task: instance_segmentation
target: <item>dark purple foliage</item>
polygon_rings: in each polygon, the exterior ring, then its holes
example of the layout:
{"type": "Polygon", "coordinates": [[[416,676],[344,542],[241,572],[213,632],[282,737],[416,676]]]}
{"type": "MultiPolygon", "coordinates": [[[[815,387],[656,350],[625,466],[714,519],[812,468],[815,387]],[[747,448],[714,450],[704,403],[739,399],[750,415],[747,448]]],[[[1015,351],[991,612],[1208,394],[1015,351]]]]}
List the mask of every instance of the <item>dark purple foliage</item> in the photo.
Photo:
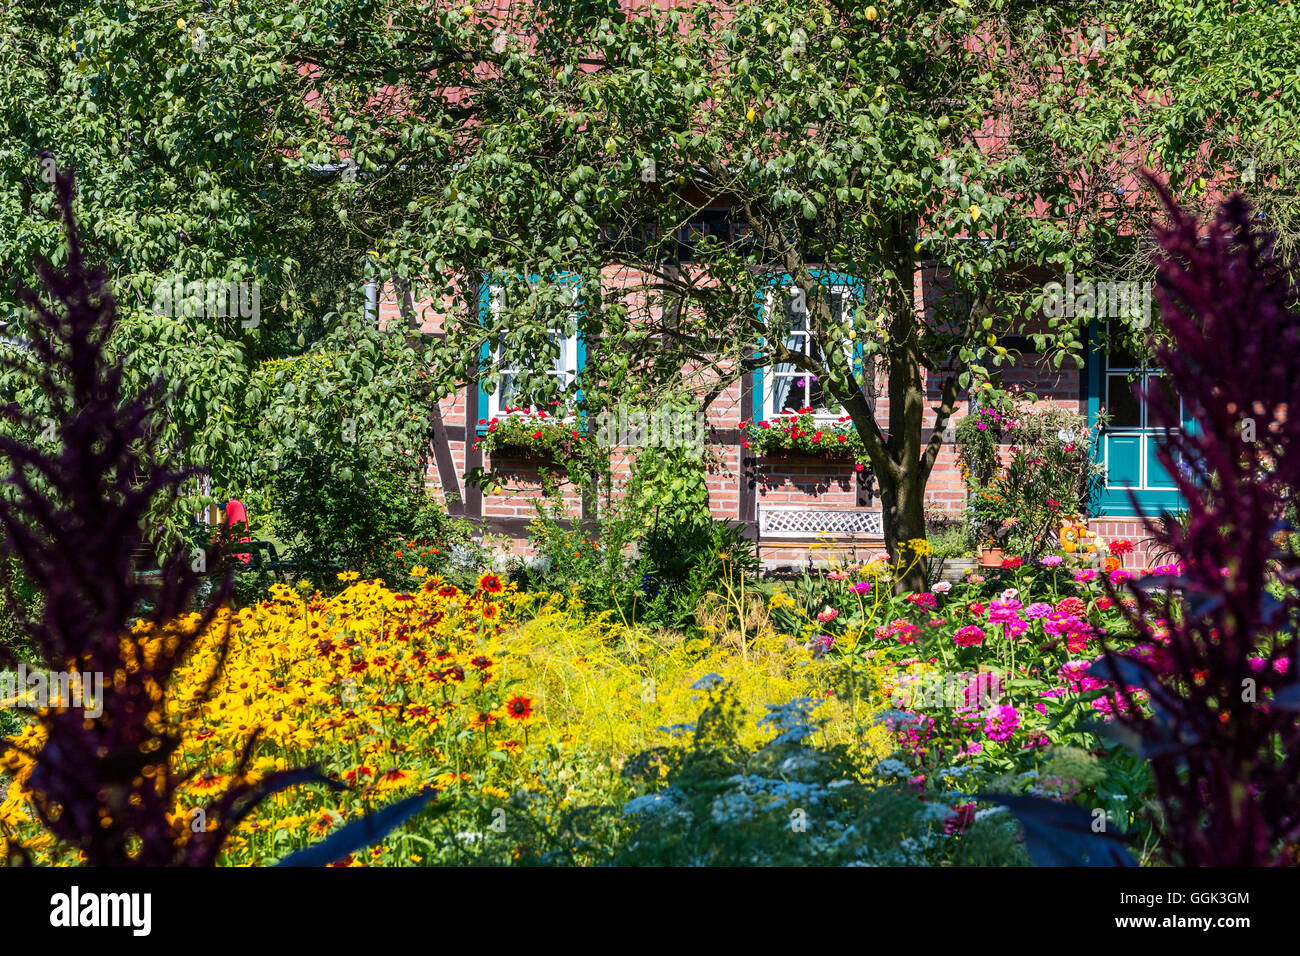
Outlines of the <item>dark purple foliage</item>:
{"type": "Polygon", "coordinates": [[[1129,582],[1137,607],[1127,612],[1131,626],[1155,646],[1148,661],[1112,652],[1093,666],[1098,676],[1117,677],[1131,699],[1122,723],[1136,735],[1152,769],[1162,814],[1155,823],[1168,861],[1185,865],[1265,865],[1295,862],[1293,846],[1300,838],[1300,688],[1294,631],[1298,602],[1292,589],[1279,601],[1265,592],[1269,583],[1296,581],[1297,564],[1291,547],[1280,547],[1286,511],[1300,487],[1300,323],[1294,274],[1273,256],[1271,236],[1257,226],[1249,205],[1238,195],[1226,201],[1206,233],[1157,184],[1172,221],[1158,232],[1158,296],[1169,341],[1155,343],[1156,356],[1196,423],[1190,430],[1178,430],[1179,413],[1156,388],[1146,395],[1157,421],[1172,428],[1157,453],[1187,502],[1184,524],[1147,516],[1156,547],[1178,555],[1183,570],[1172,587],[1153,587],[1154,581],[1129,582]],[[1139,687],[1150,696],[1143,708],[1132,697],[1139,687]]]}
{"type": "MultiPolygon", "coordinates": [[[[29,290],[19,292],[34,314],[27,343],[32,361],[21,363],[51,402],[60,451],[50,454],[0,434],[0,453],[11,465],[8,491],[0,497],[0,528],[6,550],[16,556],[23,572],[45,597],[42,616],[30,624],[32,645],[45,669],[103,674],[103,715],[91,720],[77,707],[52,707],[40,713],[46,736],[28,783],[43,823],[61,841],[80,850],[91,865],[213,865],[231,828],[268,791],[315,777],[301,770],[268,776],[256,785],[238,784],[204,810],[205,827],[191,827],[190,807],[176,806],[182,780],[168,760],[178,745],[181,723],[206,703],[216,670],[203,691],[180,702],[184,714],[165,716],[172,678],[229,593],[229,580],[199,612],[200,627],[159,644],[155,655],[145,658],[145,640],[129,627],[141,606],[152,605],[148,620],[157,628],[194,608],[201,575],[191,569],[191,554],[180,548],[164,562],[161,576],[147,581],[132,574],[132,554],[146,545],[145,517],[158,500],[173,500],[192,473],[158,464],[149,440],[164,392],[160,381],[135,399],[123,395],[122,372],[104,352],[116,321],[116,305],[102,270],[86,266],[72,213],[72,174],[63,172],[56,185],[69,245],[66,271],[37,263],[48,301],[29,290]],[[184,824],[173,827],[168,813],[186,812],[184,824]]],[[[9,406],[2,412],[21,428],[42,429],[23,409],[9,406]]],[[[236,777],[247,767],[255,739],[248,740],[236,777]]],[[[0,646],[0,661],[14,662],[13,649],[0,646]]],[[[14,745],[0,740],[0,754],[14,745]]]]}

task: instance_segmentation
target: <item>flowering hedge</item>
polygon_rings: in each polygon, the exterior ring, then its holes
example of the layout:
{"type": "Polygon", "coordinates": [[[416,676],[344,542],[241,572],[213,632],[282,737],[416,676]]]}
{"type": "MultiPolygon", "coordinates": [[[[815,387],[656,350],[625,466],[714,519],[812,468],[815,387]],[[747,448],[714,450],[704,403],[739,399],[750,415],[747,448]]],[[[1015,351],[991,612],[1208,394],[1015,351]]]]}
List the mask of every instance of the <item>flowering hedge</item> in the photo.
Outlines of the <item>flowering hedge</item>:
{"type": "Polygon", "coordinates": [[[841,416],[832,422],[817,418],[811,409],[802,409],[797,413],[782,413],[770,420],[748,420],[740,423],[743,435],[742,446],[762,455],[784,452],[855,460],[858,472],[863,470],[870,463],[865,446],[848,416],[841,416]]]}

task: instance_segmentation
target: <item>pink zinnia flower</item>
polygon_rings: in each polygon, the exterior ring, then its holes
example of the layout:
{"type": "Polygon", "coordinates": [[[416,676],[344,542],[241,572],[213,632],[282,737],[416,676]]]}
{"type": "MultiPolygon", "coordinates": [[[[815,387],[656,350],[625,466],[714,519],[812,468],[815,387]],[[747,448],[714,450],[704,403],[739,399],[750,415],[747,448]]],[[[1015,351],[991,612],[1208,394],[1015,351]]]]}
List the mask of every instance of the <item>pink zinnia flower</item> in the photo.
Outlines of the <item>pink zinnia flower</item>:
{"type": "Polygon", "coordinates": [[[959,646],[976,646],[982,644],[987,634],[977,625],[971,624],[958,629],[954,635],[954,641],[959,646]]]}
{"type": "Polygon", "coordinates": [[[1018,600],[1013,599],[1004,601],[994,601],[990,603],[988,619],[990,623],[1012,623],[1020,620],[1019,612],[1021,605],[1018,600]]]}
{"type": "Polygon", "coordinates": [[[989,739],[998,742],[1005,742],[1011,738],[1020,725],[1019,714],[1015,707],[1008,705],[999,705],[992,708],[985,723],[984,732],[989,739]]]}
{"type": "Polygon", "coordinates": [[[828,607],[818,613],[816,617],[819,622],[824,623],[828,623],[836,619],[839,615],[839,611],[833,608],[828,607]]]}

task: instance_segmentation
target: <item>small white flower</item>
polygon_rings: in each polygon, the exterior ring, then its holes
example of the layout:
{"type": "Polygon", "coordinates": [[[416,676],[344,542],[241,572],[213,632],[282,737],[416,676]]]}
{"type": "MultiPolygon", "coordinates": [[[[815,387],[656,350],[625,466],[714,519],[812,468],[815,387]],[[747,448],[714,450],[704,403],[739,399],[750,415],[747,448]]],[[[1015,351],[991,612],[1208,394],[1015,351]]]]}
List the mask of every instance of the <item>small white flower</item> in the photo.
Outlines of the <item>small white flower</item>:
{"type": "Polygon", "coordinates": [[[944,580],[936,583],[931,589],[934,593],[941,594],[946,594],[951,590],[952,586],[951,582],[944,580]]]}
{"type": "Polygon", "coordinates": [[[1008,588],[1002,592],[1001,599],[1003,601],[1007,601],[1014,600],[1018,594],[1018,590],[1014,588],[1008,588]]]}

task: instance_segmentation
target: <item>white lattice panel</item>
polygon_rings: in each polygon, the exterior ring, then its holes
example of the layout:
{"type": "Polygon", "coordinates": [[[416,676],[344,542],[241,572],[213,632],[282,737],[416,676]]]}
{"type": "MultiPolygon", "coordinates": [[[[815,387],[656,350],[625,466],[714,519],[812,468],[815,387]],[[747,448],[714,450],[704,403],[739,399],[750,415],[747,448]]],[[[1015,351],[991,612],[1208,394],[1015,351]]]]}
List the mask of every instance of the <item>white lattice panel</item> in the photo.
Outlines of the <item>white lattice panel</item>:
{"type": "Polygon", "coordinates": [[[759,538],[837,536],[852,535],[883,538],[883,524],[881,511],[853,510],[830,510],[795,508],[759,507],[759,538]]]}

